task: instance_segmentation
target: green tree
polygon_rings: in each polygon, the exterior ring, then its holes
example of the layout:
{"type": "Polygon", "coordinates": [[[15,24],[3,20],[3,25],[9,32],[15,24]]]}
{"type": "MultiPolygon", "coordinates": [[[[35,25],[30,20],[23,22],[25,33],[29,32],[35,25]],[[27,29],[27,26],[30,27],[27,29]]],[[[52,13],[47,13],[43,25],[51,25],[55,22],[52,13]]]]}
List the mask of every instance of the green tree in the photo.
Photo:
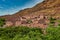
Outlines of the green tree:
{"type": "Polygon", "coordinates": [[[0,18],[0,27],[2,27],[5,23],[5,19],[4,18],[0,18]]]}
{"type": "Polygon", "coordinates": [[[57,19],[51,17],[49,18],[50,22],[49,26],[52,26],[50,27],[54,26],[54,24],[56,20],[57,19]]]}

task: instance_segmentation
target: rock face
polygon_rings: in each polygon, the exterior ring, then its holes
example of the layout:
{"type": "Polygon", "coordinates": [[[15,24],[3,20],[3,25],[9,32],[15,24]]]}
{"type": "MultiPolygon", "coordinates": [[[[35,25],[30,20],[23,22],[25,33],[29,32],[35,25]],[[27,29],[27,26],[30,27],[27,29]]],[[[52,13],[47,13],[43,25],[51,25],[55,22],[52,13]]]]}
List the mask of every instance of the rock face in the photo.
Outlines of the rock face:
{"type": "Polygon", "coordinates": [[[1,16],[0,18],[5,18],[6,20],[6,26],[13,26],[11,25],[16,26],[22,26],[35,27],[46,28],[47,27],[49,22],[50,22],[49,19],[49,17],[54,17],[52,18],[60,19],[60,0],[44,0],[44,1],[31,8],[28,8],[20,11],[15,14],[11,15],[1,16]]]}

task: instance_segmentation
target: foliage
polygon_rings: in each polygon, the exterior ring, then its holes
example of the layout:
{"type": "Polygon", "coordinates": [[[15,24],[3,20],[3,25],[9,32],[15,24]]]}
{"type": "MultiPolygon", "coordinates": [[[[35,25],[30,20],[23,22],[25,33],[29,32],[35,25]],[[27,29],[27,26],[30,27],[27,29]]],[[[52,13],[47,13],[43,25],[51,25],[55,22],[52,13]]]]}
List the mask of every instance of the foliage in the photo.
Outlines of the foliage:
{"type": "Polygon", "coordinates": [[[5,19],[4,18],[0,18],[0,26],[2,27],[5,23],[5,19]]]}
{"type": "Polygon", "coordinates": [[[56,19],[51,17],[50,16],[50,20],[49,18],[51,24],[54,24],[56,19]]]}
{"type": "Polygon", "coordinates": [[[60,40],[60,27],[59,26],[57,27],[49,27],[45,30],[47,30],[47,35],[45,36],[46,38],[46,40],[60,40]]]}
{"type": "Polygon", "coordinates": [[[41,39],[42,40],[41,35],[42,37],[42,33],[43,34],[41,29],[37,28],[33,28],[23,27],[12,27],[8,28],[0,28],[0,40],[40,40],[41,39]]]}
{"type": "Polygon", "coordinates": [[[32,23],[32,20],[27,20],[27,23],[30,23],[28,24],[32,23]]]}
{"type": "Polygon", "coordinates": [[[54,26],[56,19],[51,17],[50,16],[50,20],[49,18],[50,22],[49,26],[54,26]]]}
{"type": "Polygon", "coordinates": [[[0,40],[60,40],[60,26],[56,27],[48,27],[46,30],[47,33],[45,34],[47,35],[43,34],[42,29],[38,28],[32,28],[24,27],[20,26],[22,27],[16,27],[4,28],[0,28],[0,40]]]}

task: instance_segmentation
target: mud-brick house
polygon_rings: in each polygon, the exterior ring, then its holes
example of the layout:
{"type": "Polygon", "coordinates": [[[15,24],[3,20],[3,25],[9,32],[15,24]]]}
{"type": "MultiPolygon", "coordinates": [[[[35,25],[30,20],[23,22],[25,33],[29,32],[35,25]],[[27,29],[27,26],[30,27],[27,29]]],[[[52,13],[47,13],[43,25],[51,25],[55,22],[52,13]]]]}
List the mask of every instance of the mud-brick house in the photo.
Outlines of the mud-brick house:
{"type": "Polygon", "coordinates": [[[10,21],[6,21],[5,25],[3,26],[6,27],[13,26],[13,22],[10,21]]]}
{"type": "Polygon", "coordinates": [[[21,25],[21,21],[16,21],[15,24],[15,26],[20,26],[21,25]]]}

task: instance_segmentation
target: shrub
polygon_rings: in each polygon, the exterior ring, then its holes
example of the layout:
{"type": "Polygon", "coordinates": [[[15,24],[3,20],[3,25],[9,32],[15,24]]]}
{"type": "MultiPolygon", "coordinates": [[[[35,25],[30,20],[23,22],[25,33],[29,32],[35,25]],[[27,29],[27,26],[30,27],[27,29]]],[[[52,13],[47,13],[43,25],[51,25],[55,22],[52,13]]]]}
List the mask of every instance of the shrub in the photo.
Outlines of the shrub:
{"type": "Polygon", "coordinates": [[[0,18],[0,27],[2,27],[5,23],[5,19],[4,18],[0,18]]]}

